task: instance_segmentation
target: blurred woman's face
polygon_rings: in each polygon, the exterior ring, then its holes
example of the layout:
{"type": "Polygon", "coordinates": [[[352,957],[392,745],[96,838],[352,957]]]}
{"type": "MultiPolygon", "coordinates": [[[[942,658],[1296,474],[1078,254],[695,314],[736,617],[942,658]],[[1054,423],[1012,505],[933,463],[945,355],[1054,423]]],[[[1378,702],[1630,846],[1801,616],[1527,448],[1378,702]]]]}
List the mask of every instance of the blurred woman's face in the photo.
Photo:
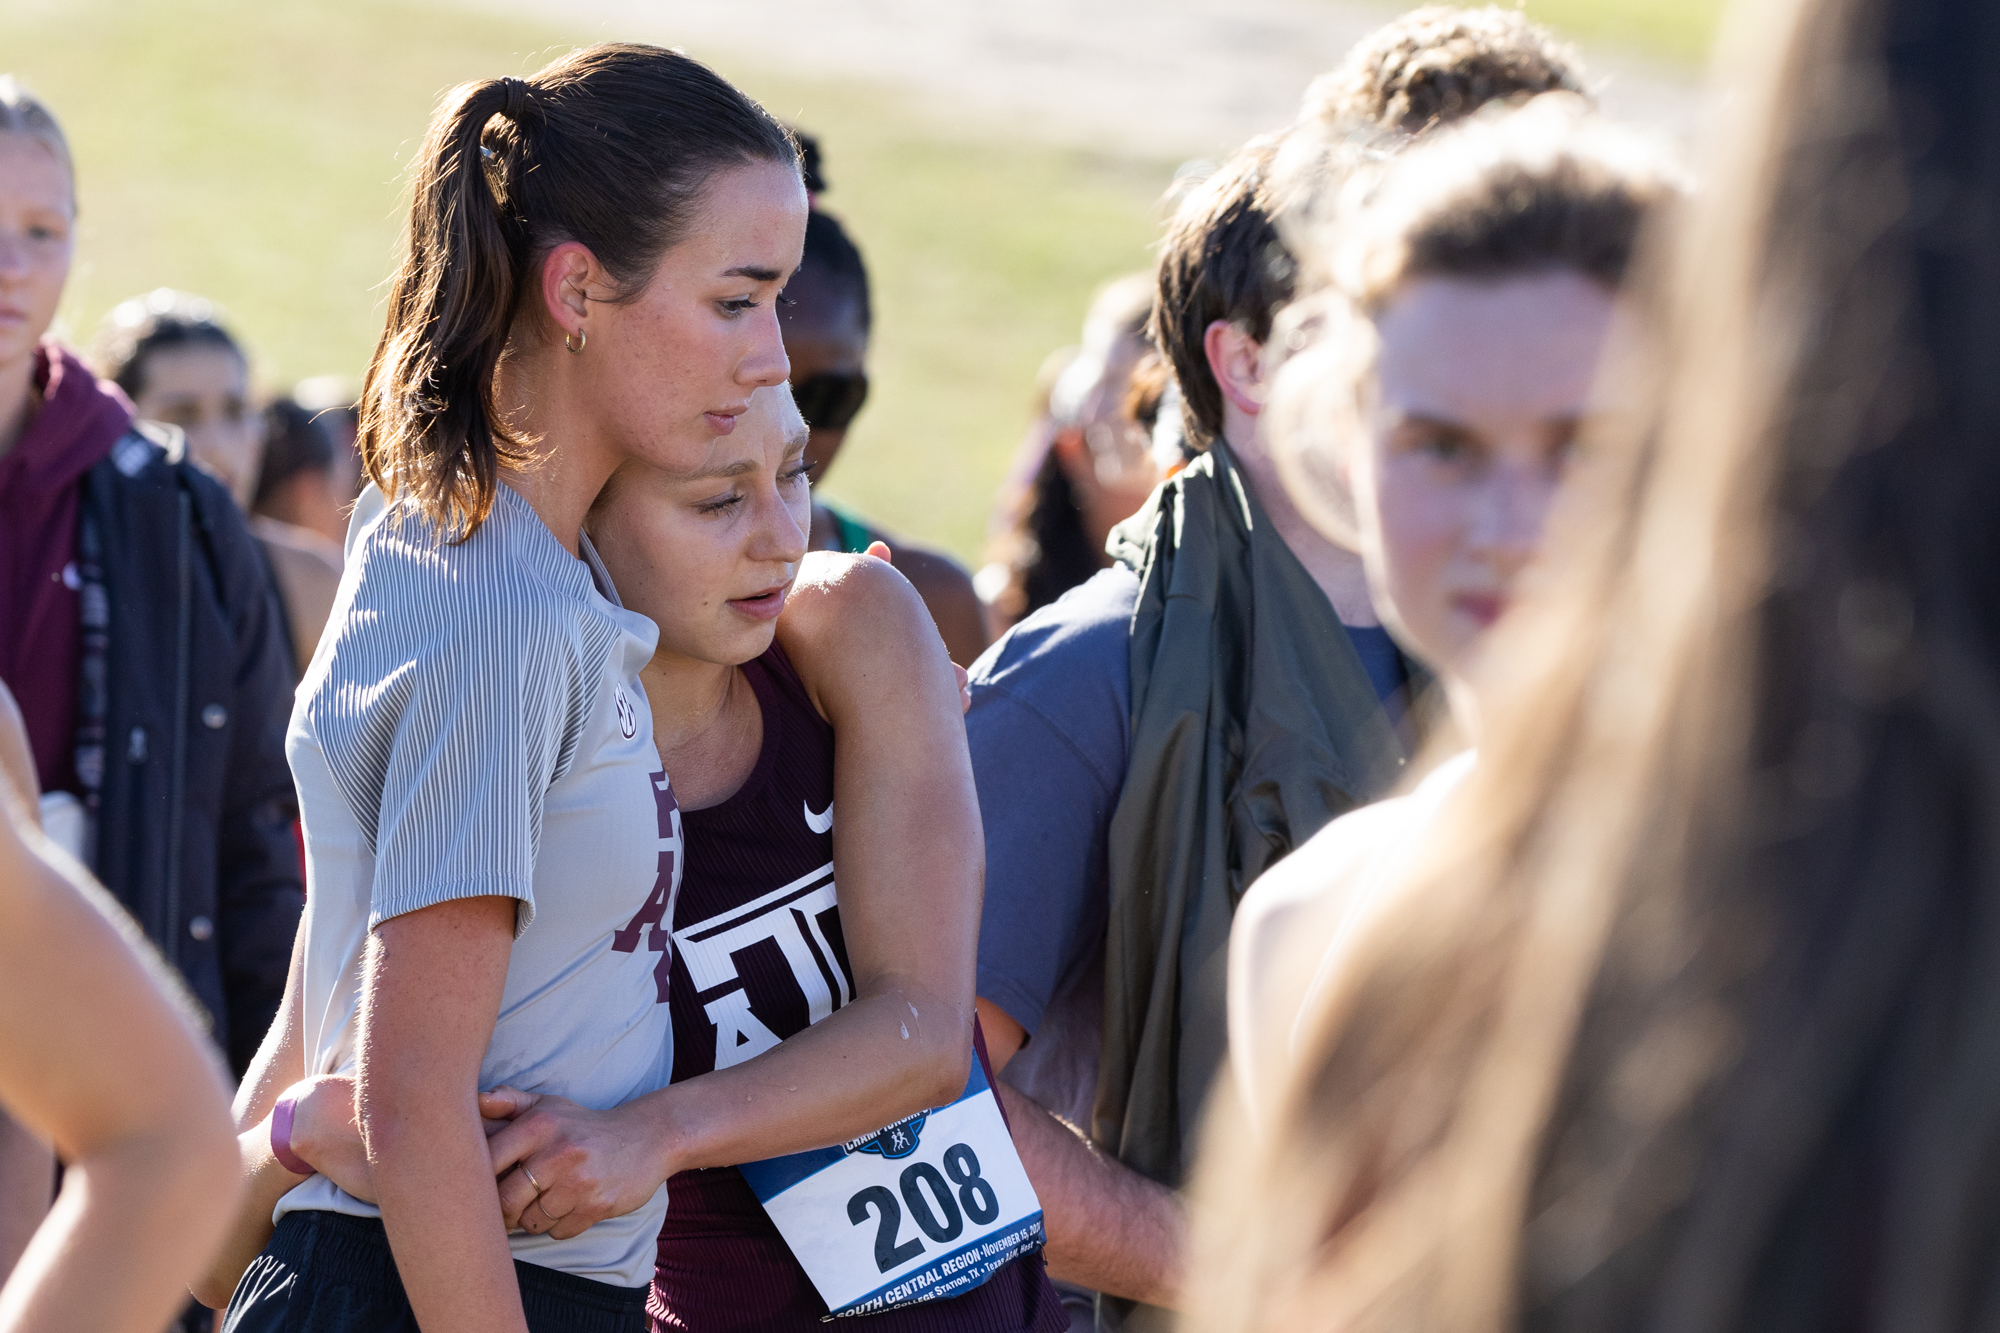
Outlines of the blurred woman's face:
{"type": "Polygon", "coordinates": [[[1480,645],[1515,597],[1518,580],[1540,550],[1547,515],[1586,412],[1615,306],[1603,285],[1571,270],[1495,281],[1423,277],[1404,286],[1376,321],[1379,346],[1367,447],[1357,453],[1352,473],[1363,553],[1378,610],[1406,645],[1442,673],[1461,682],[1475,678],[1480,645]]]}
{"type": "Polygon", "coordinates": [[[811,504],[805,450],[808,431],[785,384],[755,389],[734,431],[716,440],[692,467],[680,471],[633,460],[619,470],[608,496],[589,517],[589,532],[625,605],[657,622],[660,653],[731,666],[755,659],[771,646],[776,624],[807,547],[811,504]]]}
{"type": "Polygon", "coordinates": [[[241,356],[230,348],[211,344],[165,347],[145,354],[135,406],[139,417],[180,427],[186,434],[190,460],[221,481],[247,513],[254,492],[264,443],[261,415],[251,408],[247,366],[241,356]]]}
{"type": "Polygon", "coordinates": [[[1080,507],[1107,527],[1136,511],[1145,502],[1160,479],[1146,430],[1125,411],[1134,373],[1148,348],[1142,336],[1121,336],[1100,352],[1088,345],[1073,365],[1082,375],[1097,371],[1077,407],[1077,423],[1058,432],[1055,445],[1060,463],[1070,481],[1080,507]]]}
{"type": "Polygon", "coordinates": [[[68,170],[49,147],[31,136],[0,131],[0,366],[12,365],[31,354],[54,319],[70,267],[73,249],[73,184],[68,170]]]}

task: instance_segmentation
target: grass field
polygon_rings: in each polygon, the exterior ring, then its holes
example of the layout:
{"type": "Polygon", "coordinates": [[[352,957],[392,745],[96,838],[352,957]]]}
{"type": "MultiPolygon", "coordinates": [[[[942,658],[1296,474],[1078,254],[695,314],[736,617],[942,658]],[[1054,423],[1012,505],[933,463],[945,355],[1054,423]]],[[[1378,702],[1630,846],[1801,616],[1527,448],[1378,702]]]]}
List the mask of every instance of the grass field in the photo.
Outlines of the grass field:
{"type": "Polygon", "coordinates": [[[1583,41],[1608,43],[1697,69],[1705,58],[1727,0],[1526,0],[1526,13],[1583,41]]]}
{"type": "MultiPolygon", "coordinates": [[[[462,79],[531,71],[588,34],[393,0],[6,0],[0,7],[0,69],[18,74],[64,117],[78,161],[83,212],[77,268],[62,313],[67,334],[81,341],[116,301],[163,284],[210,295],[228,311],[270,388],[325,371],[359,375],[380,329],[379,297],[400,222],[401,174],[439,92],[462,79]]],[[[877,285],[876,391],[828,488],[893,530],[974,557],[983,538],[987,505],[1025,421],[1033,374],[1047,351],[1071,340],[1095,284],[1147,263],[1172,165],[938,132],[885,90],[780,77],[718,57],[715,63],[779,114],[821,135],[833,188],[825,204],[848,221],[871,261],[877,285]]],[[[1641,42],[1671,57],[1693,58],[1718,0],[1536,0],[1529,10],[1579,32],[1641,42]]]]}

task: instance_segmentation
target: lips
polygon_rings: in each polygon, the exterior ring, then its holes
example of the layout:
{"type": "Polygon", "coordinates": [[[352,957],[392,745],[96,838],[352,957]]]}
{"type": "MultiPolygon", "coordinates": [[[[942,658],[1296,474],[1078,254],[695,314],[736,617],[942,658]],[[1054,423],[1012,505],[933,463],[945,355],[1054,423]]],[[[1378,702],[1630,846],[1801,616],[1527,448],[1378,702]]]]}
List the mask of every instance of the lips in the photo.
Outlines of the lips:
{"type": "Polygon", "coordinates": [[[789,584],[780,584],[747,597],[730,599],[729,605],[741,613],[754,619],[763,620],[775,619],[783,609],[789,584]]]}
{"type": "Polygon", "coordinates": [[[1491,626],[1504,614],[1507,606],[1506,598],[1498,594],[1460,594],[1452,598],[1452,604],[1455,610],[1473,620],[1483,628],[1491,626]]]}
{"type": "Polygon", "coordinates": [[[730,434],[735,427],[737,420],[748,407],[721,411],[704,412],[704,418],[709,426],[718,436],[730,434]]]}

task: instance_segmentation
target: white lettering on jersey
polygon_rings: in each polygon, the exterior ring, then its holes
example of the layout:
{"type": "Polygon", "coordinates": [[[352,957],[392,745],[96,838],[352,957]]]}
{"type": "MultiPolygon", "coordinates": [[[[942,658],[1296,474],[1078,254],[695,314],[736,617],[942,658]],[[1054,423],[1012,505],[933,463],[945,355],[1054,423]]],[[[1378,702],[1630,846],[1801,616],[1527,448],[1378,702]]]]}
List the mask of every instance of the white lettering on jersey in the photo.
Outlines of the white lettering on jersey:
{"type": "Polygon", "coordinates": [[[834,825],[834,814],[832,802],[823,812],[813,812],[808,802],[801,802],[805,823],[814,834],[823,835],[831,831],[834,825]]]}
{"type": "Polygon", "coordinates": [[[751,1011],[752,999],[739,976],[733,954],[761,941],[772,940],[787,960],[795,982],[806,1001],[809,1023],[816,1023],[855,998],[853,986],[827,936],[825,922],[835,913],[837,901],[831,861],[803,877],[737,908],[675,931],[673,941],[698,995],[706,997],[703,1008],[716,1030],[715,1069],[729,1068],[776,1046],[781,1039],[751,1011]]]}

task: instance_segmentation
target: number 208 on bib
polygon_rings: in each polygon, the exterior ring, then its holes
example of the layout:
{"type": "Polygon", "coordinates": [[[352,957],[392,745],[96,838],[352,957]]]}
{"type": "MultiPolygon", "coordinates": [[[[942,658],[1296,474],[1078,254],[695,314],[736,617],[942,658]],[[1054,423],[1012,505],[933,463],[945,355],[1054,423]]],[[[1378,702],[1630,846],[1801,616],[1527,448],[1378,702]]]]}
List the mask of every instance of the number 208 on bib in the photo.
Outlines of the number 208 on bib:
{"type": "Polygon", "coordinates": [[[1043,1246],[1042,1209],[1022,1166],[980,1060],[974,1058],[965,1091],[958,1100],[844,1145],[746,1164],[739,1168],[834,1316],[849,1316],[965,1294],[1014,1258],[1043,1246]]]}

